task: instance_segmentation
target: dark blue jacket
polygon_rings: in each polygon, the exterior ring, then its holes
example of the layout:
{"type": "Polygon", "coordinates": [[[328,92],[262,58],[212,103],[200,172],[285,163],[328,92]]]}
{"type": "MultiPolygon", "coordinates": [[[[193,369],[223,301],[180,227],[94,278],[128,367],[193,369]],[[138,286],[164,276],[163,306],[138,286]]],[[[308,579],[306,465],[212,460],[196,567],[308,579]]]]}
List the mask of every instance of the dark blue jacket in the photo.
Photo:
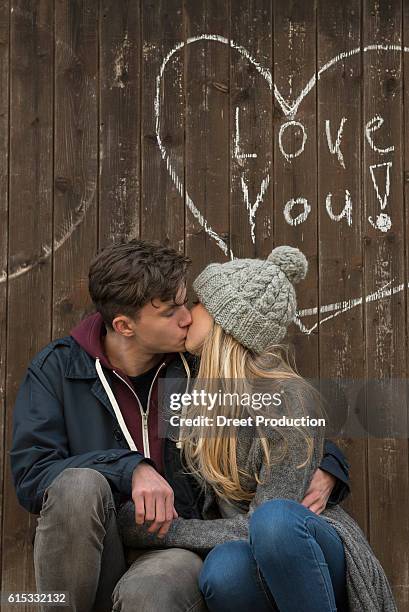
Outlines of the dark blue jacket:
{"type": "MultiPolygon", "coordinates": [[[[33,513],[40,513],[45,490],[65,468],[85,467],[97,470],[109,481],[117,504],[124,497],[131,498],[132,473],[141,460],[151,461],[138,452],[129,449],[120,429],[108,397],[97,375],[94,360],[70,335],[51,343],[36,355],[29,366],[19,390],[14,410],[12,447],[10,453],[11,469],[18,500],[24,508],[33,513]]],[[[179,453],[171,440],[164,440],[163,449],[165,475],[174,488],[176,509],[183,518],[200,517],[199,502],[194,487],[186,477],[175,477],[180,466],[179,453]]],[[[349,493],[348,476],[348,463],[339,448],[326,440],[325,455],[320,467],[337,477],[338,481],[329,501],[330,504],[339,502],[349,493]]],[[[185,376],[183,365],[176,354],[174,359],[167,367],[166,376],[173,378],[185,376]]]]}

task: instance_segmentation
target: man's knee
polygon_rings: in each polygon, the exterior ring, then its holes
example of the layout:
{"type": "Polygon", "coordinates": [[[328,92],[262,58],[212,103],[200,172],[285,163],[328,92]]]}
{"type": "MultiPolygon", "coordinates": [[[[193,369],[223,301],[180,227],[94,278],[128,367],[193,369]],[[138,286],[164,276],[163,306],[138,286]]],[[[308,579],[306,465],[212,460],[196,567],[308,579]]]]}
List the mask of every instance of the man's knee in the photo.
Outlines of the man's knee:
{"type": "Polygon", "coordinates": [[[206,607],[198,586],[198,579],[203,563],[200,557],[191,551],[177,548],[173,549],[147,551],[135,561],[117,584],[113,592],[114,612],[125,612],[137,609],[140,612],[153,612],[166,610],[168,612],[178,612],[182,610],[188,610],[192,612],[204,612],[206,607]]]}
{"type": "Polygon", "coordinates": [[[88,468],[67,468],[60,473],[46,490],[43,500],[42,512],[49,511],[56,513],[65,515],[69,517],[75,514],[85,515],[87,510],[99,505],[101,509],[113,504],[112,493],[107,479],[98,471],[88,468]]]}

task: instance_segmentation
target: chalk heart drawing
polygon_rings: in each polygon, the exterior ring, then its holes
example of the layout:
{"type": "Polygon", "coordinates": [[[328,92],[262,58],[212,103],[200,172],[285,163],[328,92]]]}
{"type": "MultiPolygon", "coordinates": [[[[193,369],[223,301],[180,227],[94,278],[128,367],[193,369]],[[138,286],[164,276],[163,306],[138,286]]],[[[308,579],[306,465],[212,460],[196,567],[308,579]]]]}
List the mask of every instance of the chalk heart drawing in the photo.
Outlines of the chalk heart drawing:
{"type": "MultiPolygon", "coordinates": [[[[247,49],[222,36],[214,34],[204,34],[189,38],[184,42],[178,43],[163,59],[159,72],[156,78],[156,90],[154,102],[155,127],[156,137],[162,158],[165,163],[170,176],[180,196],[186,198],[186,204],[192,215],[214,241],[226,256],[234,260],[234,254],[227,244],[210,225],[196,206],[191,196],[184,188],[183,182],[179,177],[163,142],[161,136],[161,84],[167,65],[174,55],[186,46],[202,40],[206,40],[230,46],[249,61],[264,79],[286,117],[293,121],[300,105],[304,99],[311,91],[324,73],[341,61],[363,52],[379,51],[392,52],[409,52],[409,48],[398,45],[374,44],[342,52],[330,60],[311,77],[297,97],[291,101],[286,100],[273,82],[270,70],[262,66],[250,53],[247,49]]],[[[373,293],[321,306],[297,311],[295,322],[303,333],[310,334],[320,325],[364,303],[369,303],[384,298],[392,296],[402,291],[408,283],[392,286],[392,280],[373,293]],[[309,327],[300,320],[312,316],[316,317],[319,313],[321,319],[309,327]]],[[[247,191],[243,189],[244,198],[249,215],[249,221],[251,232],[253,237],[255,214],[262,198],[257,197],[255,204],[251,207],[247,191]]],[[[266,168],[266,173],[261,185],[261,190],[266,190],[269,183],[269,168],[266,168]]]]}

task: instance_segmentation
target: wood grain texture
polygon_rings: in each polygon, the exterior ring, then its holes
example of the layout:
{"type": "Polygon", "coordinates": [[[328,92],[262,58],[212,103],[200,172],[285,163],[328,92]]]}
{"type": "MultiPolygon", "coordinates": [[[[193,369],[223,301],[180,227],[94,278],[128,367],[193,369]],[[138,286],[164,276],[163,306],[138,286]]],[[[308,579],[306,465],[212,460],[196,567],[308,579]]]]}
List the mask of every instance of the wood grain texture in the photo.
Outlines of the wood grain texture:
{"type": "MultiPolygon", "coordinates": [[[[401,153],[402,158],[403,178],[404,230],[403,240],[404,260],[404,279],[407,281],[409,268],[409,251],[408,247],[409,225],[409,57],[406,51],[403,55],[403,88],[402,92],[403,106],[403,139],[401,153]]],[[[409,598],[409,562],[407,553],[401,573],[402,577],[399,598],[409,607],[407,602],[409,598]]],[[[409,4],[403,1],[402,26],[402,44],[405,48],[409,48],[409,4]]],[[[405,475],[405,470],[409,468],[407,463],[405,467],[404,458],[406,453],[409,463],[409,449],[402,448],[402,452],[403,474],[397,477],[402,487],[409,487],[409,478],[405,475]]],[[[409,330],[409,313],[408,290],[408,284],[406,281],[405,291],[404,291],[406,311],[406,330],[409,330]]],[[[406,336],[404,344],[406,359],[406,377],[409,370],[408,331],[406,331],[406,336]]],[[[404,415],[407,431],[409,430],[409,403],[406,396],[406,411],[404,415]]]]}
{"type": "MultiPolygon", "coordinates": [[[[186,192],[214,230],[229,245],[229,200],[230,196],[229,183],[229,80],[230,52],[229,45],[206,40],[199,40],[186,46],[186,109],[185,113],[186,129],[186,163],[185,176],[186,192]]],[[[193,0],[185,3],[186,40],[195,37],[216,32],[228,41],[230,28],[229,11],[229,3],[222,0],[193,0]]],[[[221,250],[188,209],[186,209],[186,229],[185,250],[187,255],[191,257],[193,262],[190,273],[190,281],[211,261],[227,261],[228,257],[221,250]]]]}
{"type": "MultiPolygon", "coordinates": [[[[9,159],[8,150],[9,116],[9,19],[10,9],[8,0],[0,0],[0,7],[0,276],[1,280],[0,289],[0,432],[1,440],[4,440],[6,423],[6,375],[7,353],[7,272],[8,264],[7,260],[8,244],[8,163],[9,159]]],[[[1,474],[4,474],[6,459],[4,453],[4,448],[1,448],[0,457],[0,466],[1,474]]],[[[4,497],[2,488],[0,495],[0,525],[3,525],[3,507],[4,497]]],[[[2,566],[3,548],[3,529],[0,533],[0,567],[2,566]]]]}
{"type": "Polygon", "coordinates": [[[231,162],[230,181],[231,203],[230,209],[231,223],[231,247],[235,257],[263,257],[268,255],[273,246],[272,215],[272,186],[269,179],[272,175],[272,91],[266,79],[248,59],[237,50],[237,46],[245,48],[257,64],[268,69],[272,66],[272,14],[271,3],[267,0],[250,0],[246,2],[231,2],[231,38],[235,46],[231,49],[230,150],[231,162]]]}
{"type": "Polygon", "coordinates": [[[98,3],[81,0],[68,1],[58,0],[55,4],[55,133],[54,179],[54,242],[53,295],[53,335],[58,337],[65,334],[89,309],[88,282],[88,267],[97,247],[98,161],[98,32],[99,19],[98,3]]]}
{"type": "MultiPolygon", "coordinates": [[[[366,173],[361,164],[361,156],[363,136],[361,130],[362,122],[361,101],[363,94],[363,81],[360,54],[340,62],[324,75],[317,85],[318,105],[318,190],[319,234],[321,238],[319,242],[319,252],[320,304],[332,303],[363,294],[363,268],[361,238],[364,224],[362,220],[362,176],[366,173]],[[346,215],[338,221],[330,217],[326,209],[328,194],[332,195],[330,204],[333,215],[339,215],[347,205],[346,198],[352,202],[351,216],[346,215]],[[340,155],[330,151],[329,142],[333,147],[337,139],[340,132],[340,155]]],[[[328,315],[320,314],[319,350],[320,358],[320,377],[325,381],[363,380],[365,356],[362,351],[364,340],[363,317],[363,306],[359,305],[347,316],[336,321],[337,334],[334,334],[334,319],[325,320],[328,315]]],[[[356,48],[361,46],[361,9],[359,0],[350,0],[337,4],[320,2],[318,16],[318,66],[324,66],[327,61],[338,54],[340,49],[356,48]]],[[[360,439],[349,439],[339,438],[335,440],[345,451],[351,464],[352,480],[352,494],[348,499],[347,507],[366,530],[368,508],[367,485],[366,437],[360,439]]],[[[330,396],[332,415],[337,418],[337,403],[340,415],[346,416],[341,397],[334,389],[334,394],[330,396]]],[[[342,417],[338,424],[342,428],[342,417]]]]}
{"type": "MultiPolygon", "coordinates": [[[[391,215],[392,227],[385,235],[367,223],[366,238],[364,242],[364,268],[365,292],[369,293],[389,282],[394,284],[404,276],[404,214],[401,182],[402,172],[402,158],[400,154],[403,134],[402,97],[402,53],[371,52],[364,55],[364,112],[366,122],[378,113],[384,120],[384,125],[372,135],[377,149],[387,149],[393,142],[394,152],[380,154],[368,145],[368,140],[364,144],[364,219],[373,218],[379,213],[379,203],[368,170],[370,165],[392,161],[389,203],[384,210],[391,215]]],[[[369,516],[369,534],[371,545],[384,565],[395,591],[400,610],[408,608],[408,590],[402,578],[408,570],[409,519],[406,512],[403,516],[400,508],[409,506],[408,451],[407,440],[388,438],[389,418],[383,421],[384,437],[370,436],[368,442],[368,472],[369,498],[379,502],[371,505],[369,516]]],[[[391,300],[381,300],[368,304],[364,310],[366,333],[366,376],[370,381],[407,377],[404,337],[406,333],[405,292],[400,292],[391,300]]],[[[400,0],[394,0],[386,4],[375,0],[365,0],[363,7],[363,41],[365,45],[373,41],[400,45],[402,33],[402,5],[400,0]]],[[[392,401],[381,395],[379,404],[373,394],[367,405],[368,422],[372,423],[377,411],[392,412],[397,408],[392,401]]]]}
{"type": "Polygon", "coordinates": [[[140,67],[141,59],[140,6],[138,2],[127,1],[119,3],[112,0],[103,0],[101,4],[100,31],[99,105],[100,109],[99,126],[99,245],[103,246],[115,240],[135,238],[139,236],[140,215],[140,166],[141,82],[140,67]]]}
{"type": "MultiPolygon", "coordinates": [[[[53,32],[53,1],[41,0],[37,2],[11,1],[10,28],[10,151],[8,249],[7,360],[7,378],[6,385],[7,405],[5,447],[10,448],[12,429],[12,408],[18,387],[31,357],[51,340],[52,259],[48,256],[48,248],[52,244],[53,168],[53,57],[54,53],[53,32]]],[[[3,513],[3,561],[2,590],[32,590],[34,585],[32,554],[32,539],[36,519],[19,506],[12,483],[8,459],[5,463],[5,475],[3,513]]]]}
{"type": "MultiPolygon", "coordinates": [[[[305,254],[309,263],[308,275],[300,287],[298,304],[300,308],[311,308],[318,304],[318,233],[317,188],[316,93],[314,89],[301,103],[295,119],[290,113],[286,116],[275,98],[274,113],[275,143],[274,158],[274,215],[273,226],[274,246],[285,244],[299,247],[305,254]],[[306,200],[306,204],[296,203],[289,214],[295,220],[309,206],[310,211],[305,221],[292,226],[285,220],[284,211],[288,201],[300,199],[306,200]],[[290,158],[284,157],[283,150],[290,158]]],[[[274,59],[273,80],[285,100],[295,99],[302,90],[306,82],[316,71],[316,4],[295,0],[290,2],[274,3],[273,25],[274,59]]],[[[299,370],[306,377],[315,378],[319,376],[318,329],[309,335],[303,334],[292,325],[289,336],[295,348],[299,370]]],[[[310,316],[307,322],[310,327],[317,321],[317,316],[310,316]]]]}
{"type": "Polygon", "coordinates": [[[142,188],[141,237],[145,239],[155,239],[184,252],[184,110],[185,106],[184,83],[184,67],[185,47],[174,53],[164,68],[163,75],[159,83],[160,68],[165,58],[178,44],[184,43],[183,0],[142,0],[142,88],[144,93],[142,103],[142,188]],[[154,107],[158,87],[159,89],[158,101],[160,104],[158,133],[167,157],[163,159],[158,144],[154,107]],[[168,162],[173,169],[173,180],[167,168],[168,162]],[[179,190],[174,184],[178,180],[179,190]]]}

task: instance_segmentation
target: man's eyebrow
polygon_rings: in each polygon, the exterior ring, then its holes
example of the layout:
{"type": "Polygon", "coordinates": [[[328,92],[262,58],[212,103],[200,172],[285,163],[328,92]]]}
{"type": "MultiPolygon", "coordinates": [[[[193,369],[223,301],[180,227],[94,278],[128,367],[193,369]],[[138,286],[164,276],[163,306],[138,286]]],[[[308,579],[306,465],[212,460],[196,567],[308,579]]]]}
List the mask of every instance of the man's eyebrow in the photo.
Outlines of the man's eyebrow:
{"type": "Polygon", "coordinates": [[[162,312],[169,312],[169,311],[174,309],[176,305],[175,303],[171,303],[169,304],[163,308],[162,312]]]}

